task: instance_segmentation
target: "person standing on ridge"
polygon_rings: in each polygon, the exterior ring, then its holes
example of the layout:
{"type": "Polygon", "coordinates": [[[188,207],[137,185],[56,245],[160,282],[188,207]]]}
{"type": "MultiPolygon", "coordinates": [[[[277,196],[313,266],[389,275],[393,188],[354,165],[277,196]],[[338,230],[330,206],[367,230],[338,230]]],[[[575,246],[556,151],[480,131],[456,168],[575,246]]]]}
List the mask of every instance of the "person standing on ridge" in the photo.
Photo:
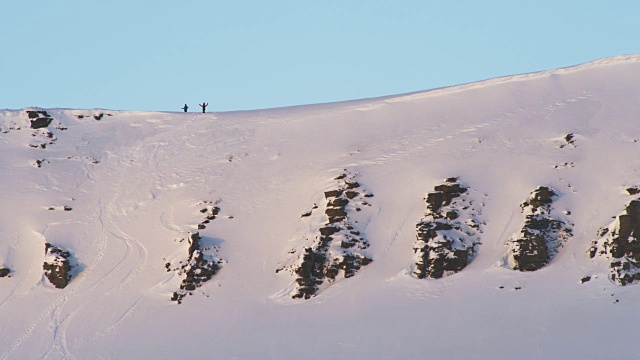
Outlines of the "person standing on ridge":
{"type": "Polygon", "coordinates": [[[185,103],[184,107],[182,108],[186,114],[186,111],[187,113],[188,107],[186,103],[185,103]]]}
{"type": "Polygon", "coordinates": [[[202,112],[205,113],[206,109],[206,108],[208,105],[209,104],[204,102],[201,104],[199,104],[202,109],[202,112]]]}

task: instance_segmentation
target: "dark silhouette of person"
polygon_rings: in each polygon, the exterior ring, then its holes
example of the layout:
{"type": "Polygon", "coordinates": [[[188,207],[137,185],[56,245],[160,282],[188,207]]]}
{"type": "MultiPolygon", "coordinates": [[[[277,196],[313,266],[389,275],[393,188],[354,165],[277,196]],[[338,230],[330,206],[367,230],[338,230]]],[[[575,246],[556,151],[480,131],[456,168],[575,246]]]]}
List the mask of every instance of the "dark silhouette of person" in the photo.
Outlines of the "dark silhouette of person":
{"type": "Polygon", "coordinates": [[[185,103],[184,107],[182,108],[186,114],[186,111],[187,113],[188,107],[186,103],[185,103]]]}
{"type": "Polygon", "coordinates": [[[201,104],[198,105],[202,108],[202,112],[205,113],[206,109],[206,108],[208,105],[209,104],[204,102],[201,104]]]}

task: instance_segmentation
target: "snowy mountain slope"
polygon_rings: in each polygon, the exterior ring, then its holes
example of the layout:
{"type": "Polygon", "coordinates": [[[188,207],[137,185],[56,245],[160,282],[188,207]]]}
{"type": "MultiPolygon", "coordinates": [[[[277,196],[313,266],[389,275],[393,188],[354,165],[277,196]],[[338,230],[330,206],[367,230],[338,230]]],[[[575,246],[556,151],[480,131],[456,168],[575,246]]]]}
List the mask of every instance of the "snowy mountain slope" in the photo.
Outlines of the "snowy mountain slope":
{"type": "Polygon", "coordinates": [[[186,357],[225,358],[495,358],[565,358],[595,359],[640,357],[628,344],[633,340],[640,289],[632,284],[621,288],[609,280],[609,259],[589,257],[590,244],[632,198],[624,189],[640,184],[640,55],[604,59],[570,68],[502,78],[425,92],[374,99],[256,111],[206,114],[45,109],[53,119],[47,128],[31,129],[26,110],[0,110],[0,267],[11,269],[10,277],[0,279],[0,358],[169,358],[186,357]],[[308,238],[326,219],[320,214],[301,218],[315,204],[324,210],[325,192],[335,188],[336,177],[345,172],[357,175],[357,182],[373,195],[358,228],[370,246],[365,251],[373,260],[352,277],[332,282],[309,300],[290,299],[296,275],[278,269],[299,259],[308,238]],[[455,177],[481,195],[483,224],[476,256],[462,271],[439,279],[419,279],[414,276],[416,226],[424,216],[426,194],[448,177],[455,177]],[[572,234],[547,266],[531,273],[511,270],[507,261],[508,240],[520,232],[525,217],[519,206],[537,186],[548,186],[558,193],[552,206],[572,223],[572,234]],[[223,262],[214,277],[178,304],[170,299],[183,280],[179,272],[165,269],[166,262],[177,263],[187,255],[188,244],[178,241],[199,230],[203,244],[223,262]],[[65,248],[78,261],[68,287],[58,290],[42,276],[46,242],[65,248]],[[219,207],[219,214],[201,229],[207,203],[219,207]]]}

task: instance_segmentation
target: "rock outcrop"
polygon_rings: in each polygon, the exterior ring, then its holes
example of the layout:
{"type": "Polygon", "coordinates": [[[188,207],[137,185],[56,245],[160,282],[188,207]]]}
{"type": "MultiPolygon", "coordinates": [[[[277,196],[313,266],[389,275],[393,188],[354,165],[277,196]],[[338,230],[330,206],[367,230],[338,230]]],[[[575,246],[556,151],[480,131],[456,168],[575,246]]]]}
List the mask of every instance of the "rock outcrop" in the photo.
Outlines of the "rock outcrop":
{"type": "Polygon", "coordinates": [[[535,271],[547,265],[555,256],[564,242],[572,236],[571,224],[562,219],[552,206],[554,201],[559,195],[550,188],[541,186],[535,189],[528,200],[521,204],[521,210],[525,215],[525,220],[519,233],[514,235],[509,241],[508,262],[511,269],[522,271],[535,271]]]}
{"type": "Polygon", "coordinates": [[[619,215],[609,227],[601,229],[597,235],[601,238],[594,241],[590,250],[591,259],[597,256],[602,256],[610,259],[610,277],[612,281],[622,286],[640,281],[640,199],[634,199],[628,203],[623,213],[619,215]]]}
{"type": "Polygon", "coordinates": [[[480,241],[479,237],[481,224],[478,218],[481,214],[482,202],[474,201],[469,194],[469,188],[459,183],[457,178],[447,178],[444,183],[435,187],[433,192],[428,193],[426,199],[427,212],[417,226],[417,240],[414,248],[415,254],[415,260],[414,275],[419,278],[440,278],[460,271],[468,265],[476,254],[476,248],[480,241]]]}
{"type": "Polygon", "coordinates": [[[70,262],[71,254],[67,251],[59,247],[46,243],[45,244],[45,257],[43,267],[45,277],[57,288],[61,289],[66,287],[69,283],[71,279],[71,271],[72,267],[70,262]]]}
{"type": "Polygon", "coordinates": [[[199,233],[195,232],[188,235],[186,239],[180,241],[187,241],[188,247],[186,260],[180,261],[176,268],[172,268],[170,263],[166,263],[165,268],[169,271],[177,271],[179,275],[184,276],[179,290],[173,293],[171,300],[181,304],[184,297],[193,293],[197,288],[202,286],[206,282],[210,280],[220,269],[221,261],[209,254],[205,254],[207,249],[202,246],[201,238],[199,233]]]}
{"type": "Polygon", "coordinates": [[[296,262],[290,266],[281,268],[276,271],[289,270],[296,276],[295,288],[291,295],[295,299],[308,299],[318,294],[319,291],[340,278],[349,278],[353,276],[363,267],[372,262],[372,258],[363,251],[369,247],[369,243],[363,236],[364,227],[356,220],[352,219],[354,213],[358,213],[371,206],[365,199],[374,195],[362,189],[361,185],[354,180],[355,176],[344,173],[334,179],[339,182],[337,188],[323,192],[326,202],[323,213],[313,216],[313,210],[320,208],[315,204],[311,212],[303,214],[304,221],[317,221],[320,225],[316,233],[309,235],[307,239],[312,241],[312,244],[303,248],[296,262]]]}
{"type": "Polygon", "coordinates": [[[27,114],[30,121],[30,125],[31,129],[37,129],[44,128],[48,127],[51,123],[53,119],[46,111],[42,110],[26,110],[27,114]]]}
{"type": "Polygon", "coordinates": [[[564,148],[569,146],[574,147],[576,147],[576,138],[575,134],[571,133],[569,133],[563,137],[564,143],[559,146],[560,148],[564,148]]]}
{"type": "Polygon", "coordinates": [[[626,192],[630,195],[635,195],[640,194],[640,188],[637,186],[631,186],[626,189],[626,192]]]}
{"type": "Polygon", "coordinates": [[[5,277],[7,277],[11,272],[12,271],[8,268],[0,268],[0,278],[5,277]]]}

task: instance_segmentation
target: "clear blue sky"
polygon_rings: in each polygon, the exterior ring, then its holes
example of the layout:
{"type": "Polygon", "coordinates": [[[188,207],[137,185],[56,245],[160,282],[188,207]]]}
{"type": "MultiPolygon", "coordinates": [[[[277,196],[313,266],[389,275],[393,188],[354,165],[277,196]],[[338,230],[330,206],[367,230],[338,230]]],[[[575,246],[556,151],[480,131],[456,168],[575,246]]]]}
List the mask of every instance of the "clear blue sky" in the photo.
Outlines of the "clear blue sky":
{"type": "Polygon", "coordinates": [[[336,101],[397,94],[475,81],[500,76],[574,65],[604,57],[640,52],[640,0],[597,1],[583,0],[528,1],[330,0],[319,1],[303,0],[182,0],[18,0],[0,4],[0,108],[49,107],[176,111],[186,102],[196,111],[198,102],[207,101],[212,111],[240,110],[336,101]]]}

